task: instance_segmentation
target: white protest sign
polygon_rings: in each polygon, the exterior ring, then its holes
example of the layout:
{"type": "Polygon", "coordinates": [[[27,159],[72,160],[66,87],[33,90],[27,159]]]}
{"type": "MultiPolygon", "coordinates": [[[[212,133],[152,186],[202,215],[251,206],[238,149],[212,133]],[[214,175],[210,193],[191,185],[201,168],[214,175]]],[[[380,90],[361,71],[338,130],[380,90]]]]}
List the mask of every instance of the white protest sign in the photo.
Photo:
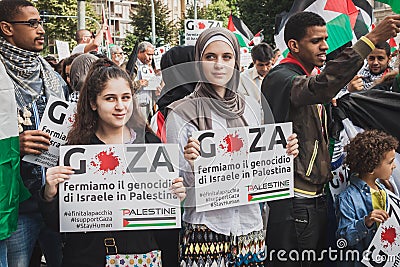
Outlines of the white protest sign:
{"type": "Polygon", "coordinates": [[[387,211],[390,216],[388,220],[380,224],[371,243],[368,248],[364,253],[363,258],[361,262],[365,265],[371,267],[379,266],[382,267],[393,267],[400,266],[400,199],[396,196],[387,190],[387,202],[388,204],[387,211]]]}
{"type": "Polygon", "coordinates": [[[224,26],[222,21],[208,20],[202,20],[200,19],[196,20],[192,19],[186,19],[185,22],[185,45],[195,45],[196,42],[199,35],[205,30],[209,28],[216,27],[220,27],[224,26]]]}
{"type": "Polygon", "coordinates": [[[100,145],[78,146],[65,146],[61,147],[60,165],[71,166],[75,172],[70,179],[59,185],[60,227],[60,232],[101,231],[155,229],[179,228],[181,219],[179,199],[169,190],[173,179],[178,178],[178,150],[178,146],[173,144],[140,144],[136,145],[100,145]]]}
{"type": "Polygon", "coordinates": [[[193,137],[198,139],[201,144],[201,156],[196,159],[194,165],[196,196],[196,212],[205,211],[275,200],[292,197],[294,193],[293,166],[293,156],[286,155],[286,140],[292,132],[292,123],[282,123],[280,124],[271,124],[254,127],[244,127],[194,132],[193,137]]]}
{"type": "Polygon", "coordinates": [[[252,62],[251,51],[249,48],[245,47],[241,47],[240,50],[240,64],[242,68],[247,69],[249,69],[248,68],[252,62]]]}
{"type": "Polygon", "coordinates": [[[170,46],[168,45],[164,45],[166,46],[163,46],[155,48],[154,52],[153,61],[154,59],[155,68],[158,70],[162,69],[161,68],[160,64],[162,56],[165,52],[169,50],[170,46]]]}
{"type": "Polygon", "coordinates": [[[64,41],[56,40],[56,44],[58,56],[58,59],[61,60],[70,56],[69,43],[64,41]]]}
{"type": "Polygon", "coordinates": [[[49,168],[57,165],[59,157],[59,152],[60,146],[65,144],[67,141],[67,136],[75,118],[76,103],[65,101],[53,96],[50,96],[38,129],[50,135],[50,145],[47,151],[43,151],[43,153],[39,155],[28,154],[23,157],[23,160],[29,162],[49,168]]]}
{"type": "Polygon", "coordinates": [[[155,74],[154,70],[151,67],[144,65],[140,67],[141,77],[143,79],[148,81],[148,85],[141,90],[156,90],[159,85],[160,87],[161,81],[161,76],[155,74]]]}

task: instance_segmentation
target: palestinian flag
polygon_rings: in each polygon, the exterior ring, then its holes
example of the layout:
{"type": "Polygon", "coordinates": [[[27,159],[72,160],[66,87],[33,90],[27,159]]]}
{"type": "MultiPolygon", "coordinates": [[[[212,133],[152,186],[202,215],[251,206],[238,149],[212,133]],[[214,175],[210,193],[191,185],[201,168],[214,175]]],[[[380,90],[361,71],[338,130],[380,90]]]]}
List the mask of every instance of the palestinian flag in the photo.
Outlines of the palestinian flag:
{"type": "Polygon", "coordinates": [[[394,38],[390,38],[389,42],[388,42],[390,46],[391,50],[391,54],[392,53],[397,50],[397,46],[396,42],[394,38]]]}
{"type": "MultiPolygon", "coordinates": [[[[400,120],[398,120],[400,113],[400,93],[393,92],[375,89],[372,89],[360,92],[356,94],[347,94],[338,99],[337,100],[337,105],[336,109],[341,111],[337,116],[343,116],[343,114],[352,121],[354,125],[363,129],[377,129],[385,131],[400,140],[400,120]]],[[[396,150],[400,153],[400,147],[396,150]]]]}
{"type": "Polygon", "coordinates": [[[282,188],[284,189],[269,190],[261,191],[257,191],[250,193],[248,193],[248,202],[258,201],[263,200],[267,201],[268,200],[272,200],[276,198],[289,197],[290,195],[290,189],[288,188],[282,188]]]}
{"type": "Polygon", "coordinates": [[[299,12],[307,11],[316,13],[323,17],[327,24],[327,29],[329,37],[327,41],[329,46],[328,54],[345,46],[349,45],[357,40],[362,36],[369,32],[373,20],[372,8],[366,0],[305,0],[303,1],[295,1],[290,11],[279,14],[276,18],[275,29],[275,41],[276,45],[283,53],[286,57],[288,50],[284,41],[284,28],[287,21],[291,16],[299,12]]]}
{"type": "Polygon", "coordinates": [[[25,200],[29,197],[29,193],[24,186],[20,176],[20,171],[19,138],[17,118],[17,111],[14,88],[13,84],[7,75],[4,66],[0,63],[0,94],[0,119],[0,179],[0,240],[3,240],[11,235],[12,232],[16,230],[17,226],[18,211],[19,203],[25,200]]]}
{"type": "Polygon", "coordinates": [[[133,217],[131,218],[123,218],[123,227],[137,228],[148,227],[160,228],[167,227],[177,226],[176,217],[133,217]]]}
{"type": "Polygon", "coordinates": [[[390,5],[392,9],[392,11],[398,14],[400,14],[400,1],[398,0],[378,0],[376,1],[380,2],[390,5]]]}
{"type": "Polygon", "coordinates": [[[230,14],[227,28],[232,32],[234,33],[238,40],[240,47],[247,47],[250,42],[254,37],[254,36],[245,24],[238,17],[231,15],[230,14]]]}
{"type": "Polygon", "coordinates": [[[105,25],[103,24],[107,25],[107,29],[105,33],[105,37],[106,43],[107,45],[112,44],[113,44],[113,41],[109,25],[108,25],[105,13],[104,5],[102,5],[102,24],[105,25]]]}
{"type": "Polygon", "coordinates": [[[263,30],[260,31],[256,34],[255,34],[253,38],[248,44],[248,46],[254,46],[260,44],[264,38],[264,37],[262,33],[263,30]]]}

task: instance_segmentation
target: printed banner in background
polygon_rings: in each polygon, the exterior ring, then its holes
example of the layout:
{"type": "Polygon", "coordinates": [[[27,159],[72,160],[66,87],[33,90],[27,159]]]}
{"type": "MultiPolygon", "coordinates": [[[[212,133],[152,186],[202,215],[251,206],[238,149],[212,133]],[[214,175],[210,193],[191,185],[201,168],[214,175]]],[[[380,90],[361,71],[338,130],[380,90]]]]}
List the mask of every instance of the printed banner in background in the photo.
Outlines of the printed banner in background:
{"type": "Polygon", "coordinates": [[[142,79],[149,81],[147,86],[142,88],[142,90],[157,90],[157,87],[159,87],[161,83],[162,77],[161,75],[156,75],[154,70],[152,68],[145,65],[141,66],[141,75],[142,79]]]}
{"type": "Polygon", "coordinates": [[[241,68],[245,69],[249,69],[248,68],[252,62],[251,51],[249,48],[245,47],[241,47],[240,50],[240,64],[241,68]]]}
{"type": "Polygon", "coordinates": [[[201,131],[193,133],[193,137],[198,139],[201,144],[201,156],[195,161],[194,165],[196,196],[196,211],[202,211],[213,210],[292,197],[294,193],[293,188],[294,184],[293,177],[293,156],[286,155],[286,140],[292,132],[292,123],[282,123],[280,124],[271,124],[254,127],[246,127],[201,131]]]}
{"type": "Polygon", "coordinates": [[[186,19],[185,22],[185,45],[195,45],[196,42],[199,35],[205,30],[209,28],[216,27],[222,27],[223,25],[222,21],[209,20],[205,20],[197,19],[199,20],[190,19],[186,19]]]}
{"type": "Polygon", "coordinates": [[[178,177],[178,157],[174,156],[178,154],[178,146],[173,144],[151,144],[141,145],[100,145],[78,146],[62,146],[61,151],[60,163],[65,166],[72,166],[75,172],[70,179],[59,185],[60,219],[60,232],[67,232],[132,230],[178,228],[181,224],[180,201],[170,190],[172,180],[178,177]]]}
{"type": "Polygon", "coordinates": [[[161,68],[160,64],[162,56],[170,49],[170,45],[168,43],[167,45],[155,48],[153,58],[156,70],[161,70],[161,68]]]}

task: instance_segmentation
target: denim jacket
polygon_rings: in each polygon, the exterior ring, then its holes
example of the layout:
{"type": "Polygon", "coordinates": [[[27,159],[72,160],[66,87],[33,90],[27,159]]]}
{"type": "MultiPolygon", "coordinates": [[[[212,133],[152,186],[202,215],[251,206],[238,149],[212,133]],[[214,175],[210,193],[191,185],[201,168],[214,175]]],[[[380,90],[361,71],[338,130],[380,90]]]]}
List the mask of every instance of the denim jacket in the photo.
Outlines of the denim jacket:
{"type": "MultiPolygon", "coordinates": [[[[368,248],[374,236],[377,229],[376,223],[374,223],[370,229],[365,224],[364,218],[373,210],[370,188],[364,181],[358,178],[358,176],[353,174],[350,179],[350,184],[346,189],[346,190],[339,195],[336,202],[336,214],[338,221],[338,228],[336,234],[337,238],[342,238],[347,241],[347,245],[346,249],[354,249],[359,251],[360,261],[362,257],[362,252],[368,248]]],[[[384,189],[383,185],[377,182],[379,189],[384,189]]],[[[386,206],[388,205],[386,197],[386,206]]]]}

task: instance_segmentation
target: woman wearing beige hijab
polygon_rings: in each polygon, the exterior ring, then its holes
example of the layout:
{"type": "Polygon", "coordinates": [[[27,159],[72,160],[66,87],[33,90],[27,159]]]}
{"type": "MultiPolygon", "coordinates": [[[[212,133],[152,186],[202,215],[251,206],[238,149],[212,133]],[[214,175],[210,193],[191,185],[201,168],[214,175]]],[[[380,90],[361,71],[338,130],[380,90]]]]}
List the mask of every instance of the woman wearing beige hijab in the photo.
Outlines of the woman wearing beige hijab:
{"type": "MultiPolygon", "coordinates": [[[[260,125],[258,110],[253,110],[249,104],[236,92],[239,80],[240,53],[238,41],[231,32],[223,28],[210,28],[200,35],[195,46],[195,59],[200,78],[194,92],[189,96],[170,105],[166,124],[167,142],[178,144],[182,152],[180,156],[180,174],[184,179],[184,183],[188,190],[184,209],[183,220],[184,231],[181,240],[181,266],[208,266],[212,267],[227,266],[263,266],[266,257],[263,231],[263,223],[259,204],[252,204],[248,205],[201,212],[196,212],[195,204],[193,162],[200,154],[199,141],[191,137],[192,132],[200,130],[220,129],[252,125],[260,125]]],[[[297,140],[293,134],[289,139],[288,154],[298,155],[297,140]]]]}

